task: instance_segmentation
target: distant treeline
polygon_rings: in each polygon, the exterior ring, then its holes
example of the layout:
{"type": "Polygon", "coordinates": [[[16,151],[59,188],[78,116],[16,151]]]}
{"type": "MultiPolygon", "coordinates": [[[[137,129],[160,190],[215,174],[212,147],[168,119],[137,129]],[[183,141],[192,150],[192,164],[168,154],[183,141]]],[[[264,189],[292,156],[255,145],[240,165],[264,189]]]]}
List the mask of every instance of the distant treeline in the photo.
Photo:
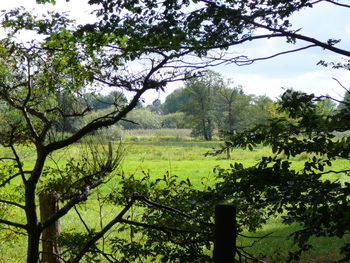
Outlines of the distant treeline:
{"type": "MultiPolygon", "coordinates": [[[[159,99],[154,100],[152,104],[146,106],[141,103],[109,132],[115,132],[119,129],[156,129],[163,128],[192,129],[191,135],[206,140],[212,140],[214,135],[221,135],[246,129],[258,124],[264,124],[272,118],[282,114],[277,110],[279,105],[266,96],[257,96],[244,93],[242,86],[236,84],[231,80],[224,79],[220,74],[209,71],[204,74],[187,80],[182,88],[177,89],[167,96],[163,104],[159,99]]],[[[57,93],[56,102],[58,108],[65,109],[57,117],[55,124],[56,130],[62,132],[74,132],[87,123],[105,111],[107,116],[113,106],[118,111],[126,105],[127,99],[122,93],[114,91],[108,94],[89,92],[82,94],[57,93]],[[82,118],[70,118],[70,116],[79,112],[90,112],[82,118]]],[[[320,111],[331,113],[337,111],[337,105],[330,100],[321,100],[317,105],[320,111]]],[[[0,105],[0,117],[4,118],[8,117],[13,118],[15,113],[9,111],[0,105]]],[[[344,99],[348,100],[348,94],[344,99]]]]}

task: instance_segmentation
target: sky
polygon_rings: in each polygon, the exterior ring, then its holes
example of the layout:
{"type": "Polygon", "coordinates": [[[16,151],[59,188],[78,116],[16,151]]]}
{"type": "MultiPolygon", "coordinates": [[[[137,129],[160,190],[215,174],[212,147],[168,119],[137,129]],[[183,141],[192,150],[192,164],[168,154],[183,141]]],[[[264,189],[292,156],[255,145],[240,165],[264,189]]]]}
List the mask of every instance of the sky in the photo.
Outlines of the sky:
{"type": "MultiPolygon", "coordinates": [[[[330,62],[341,62],[343,58],[339,55],[317,48],[313,48],[300,52],[281,56],[272,59],[256,62],[252,65],[244,66],[228,65],[210,68],[220,73],[226,78],[230,78],[237,86],[242,84],[245,94],[266,95],[274,99],[278,98],[286,88],[290,88],[320,95],[331,95],[337,99],[341,99],[345,91],[337,82],[334,78],[343,84],[347,89],[350,85],[350,74],[346,70],[326,68],[317,64],[321,59],[330,62]]],[[[294,28],[300,29],[299,33],[313,37],[325,41],[330,38],[339,39],[343,39],[339,46],[345,48],[350,46],[350,22],[348,10],[345,8],[337,8],[328,4],[319,4],[317,7],[309,8],[297,13],[290,18],[294,28]]],[[[230,52],[248,56],[251,58],[263,57],[271,55],[281,51],[302,47],[306,43],[298,42],[294,45],[286,44],[284,40],[280,39],[256,40],[238,47],[231,48],[230,52]]],[[[72,0],[69,2],[62,0],[57,0],[57,5],[51,9],[58,11],[68,11],[72,17],[83,23],[91,20],[89,13],[92,9],[86,4],[87,0],[72,0]]],[[[164,101],[166,96],[176,88],[183,86],[183,83],[176,83],[168,86],[165,93],[148,92],[144,97],[146,104],[150,103],[155,99],[160,99],[164,101]]],[[[10,9],[14,7],[22,6],[29,8],[38,7],[34,4],[36,0],[13,0],[4,2],[0,9],[10,9]]]]}

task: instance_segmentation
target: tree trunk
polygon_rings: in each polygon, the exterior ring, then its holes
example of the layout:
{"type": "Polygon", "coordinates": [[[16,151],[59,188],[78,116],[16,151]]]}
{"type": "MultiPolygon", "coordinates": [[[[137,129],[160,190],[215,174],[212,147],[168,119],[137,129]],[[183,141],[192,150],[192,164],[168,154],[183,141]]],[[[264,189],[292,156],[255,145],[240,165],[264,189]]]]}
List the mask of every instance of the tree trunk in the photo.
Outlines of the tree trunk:
{"type": "Polygon", "coordinates": [[[40,234],[40,230],[38,224],[36,208],[35,199],[35,185],[32,181],[28,181],[25,185],[25,201],[26,205],[25,209],[27,220],[27,231],[28,235],[27,248],[27,263],[37,263],[39,260],[39,252],[40,234]]]}
{"type": "Polygon", "coordinates": [[[36,226],[28,229],[28,240],[27,259],[27,263],[37,263],[39,260],[39,248],[40,236],[40,232],[37,226],[36,226]]]}
{"type": "MultiPolygon", "coordinates": [[[[52,224],[43,230],[42,235],[42,263],[59,263],[59,256],[61,252],[57,239],[60,233],[60,228],[59,221],[57,221],[53,224],[52,224]]],[[[43,221],[47,219],[51,216],[58,211],[58,202],[57,197],[53,194],[49,193],[41,193],[39,196],[40,209],[40,213],[41,221],[43,221]]]]}

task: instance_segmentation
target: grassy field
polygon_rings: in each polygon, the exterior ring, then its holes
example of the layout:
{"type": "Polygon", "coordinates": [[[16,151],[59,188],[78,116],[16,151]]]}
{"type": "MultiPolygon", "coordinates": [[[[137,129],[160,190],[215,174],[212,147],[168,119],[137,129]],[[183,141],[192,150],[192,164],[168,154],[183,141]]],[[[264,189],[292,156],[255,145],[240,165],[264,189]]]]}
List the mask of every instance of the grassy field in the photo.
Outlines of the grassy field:
{"type": "MultiPolygon", "coordinates": [[[[182,131],[177,134],[168,134],[165,129],[151,133],[139,133],[135,132],[123,135],[123,142],[124,156],[120,169],[129,174],[141,174],[144,170],[154,178],[160,177],[168,171],[182,179],[189,178],[195,187],[201,187],[202,182],[211,184],[215,180],[213,169],[218,166],[228,168],[231,162],[242,162],[246,166],[254,165],[260,157],[270,154],[270,149],[262,147],[253,151],[248,151],[237,149],[232,152],[231,160],[226,160],[226,155],[216,156],[204,156],[208,152],[220,145],[220,141],[204,142],[188,137],[188,131],[182,131]]],[[[289,234],[297,229],[298,225],[288,226],[283,225],[278,218],[272,218],[269,223],[260,231],[251,235],[259,236],[272,232],[271,236],[255,244],[249,251],[271,263],[285,262],[289,251],[293,248],[292,240],[288,238],[289,234]]],[[[338,249],[344,242],[349,241],[350,237],[346,237],[342,239],[330,238],[318,238],[313,240],[314,250],[304,254],[302,262],[330,262],[338,257],[338,249]]],[[[18,251],[25,251],[24,237],[17,240],[0,240],[0,262],[23,262],[25,256],[18,251]]],[[[62,165],[70,158],[79,156],[80,152],[79,146],[75,145],[66,150],[56,153],[49,162],[50,165],[62,165]]],[[[80,225],[77,216],[72,213],[62,221],[62,229],[76,228],[80,225]]],[[[33,165],[35,157],[30,147],[23,147],[19,152],[25,159],[27,168],[33,165]]],[[[91,226],[98,228],[99,222],[93,222],[91,214],[96,214],[96,219],[99,212],[96,205],[96,199],[87,205],[91,226]]],[[[335,166],[342,167],[347,167],[350,163],[346,161],[338,161],[335,166]]],[[[308,157],[303,156],[295,160],[296,169],[302,164],[303,159],[308,157]]],[[[237,240],[239,245],[245,245],[252,240],[241,239],[237,240]]],[[[0,150],[4,156],[10,155],[4,148],[0,150]]]]}
{"type": "MultiPolygon", "coordinates": [[[[149,171],[151,175],[157,176],[161,175],[167,170],[183,179],[187,177],[199,188],[204,177],[206,182],[214,182],[214,177],[213,168],[217,166],[228,168],[231,162],[241,162],[246,166],[250,166],[256,164],[260,157],[269,155],[271,152],[269,148],[263,147],[257,149],[253,151],[239,149],[235,149],[231,155],[231,160],[227,160],[225,154],[218,156],[205,156],[205,153],[220,145],[220,141],[206,142],[186,140],[171,140],[165,141],[154,136],[143,137],[138,137],[137,141],[132,136],[126,137],[128,142],[125,145],[127,152],[122,166],[125,171],[132,173],[137,173],[143,170],[149,171]]],[[[257,243],[249,250],[252,254],[257,255],[269,262],[286,262],[289,251],[295,247],[291,238],[289,238],[290,233],[298,229],[297,225],[290,226],[282,225],[280,218],[272,218],[269,223],[263,229],[256,233],[248,233],[254,236],[261,236],[269,233],[273,233],[268,238],[264,239],[257,243]]],[[[315,249],[304,254],[301,262],[318,262],[322,263],[331,262],[335,260],[339,257],[338,250],[344,243],[350,241],[350,237],[348,236],[342,239],[334,238],[313,238],[312,243],[315,249]]],[[[294,159],[294,168],[301,168],[303,163],[308,156],[307,154],[294,159]]],[[[349,166],[350,162],[343,160],[338,160],[335,164],[336,167],[341,169],[349,166]]],[[[335,175],[324,178],[332,180],[339,179],[343,181],[348,179],[345,177],[335,175]]],[[[252,241],[241,238],[238,241],[238,245],[247,245],[252,241]]]]}

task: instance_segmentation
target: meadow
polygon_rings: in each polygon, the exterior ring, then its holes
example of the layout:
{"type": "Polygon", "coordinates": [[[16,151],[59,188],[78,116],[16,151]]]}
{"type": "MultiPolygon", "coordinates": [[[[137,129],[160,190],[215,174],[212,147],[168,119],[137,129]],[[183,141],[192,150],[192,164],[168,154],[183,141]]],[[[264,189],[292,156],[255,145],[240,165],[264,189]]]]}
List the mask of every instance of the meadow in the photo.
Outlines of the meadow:
{"type": "MultiPolygon", "coordinates": [[[[205,142],[192,139],[186,136],[181,138],[175,137],[165,137],[166,131],[155,131],[153,136],[149,134],[143,137],[134,130],[134,133],[125,137],[127,142],[126,145],[127,152],[124,160],[122,166],[125,171],[132,173],[137,173],[143,170],[149,171],[151,175],[158,176],[168,171],[176,175],[181,179],[190,178],[191,182],[197,187],[201,187],[202,182],[207,183],[213,183],[215,179],[213,168],[218,166],[224,168],[228,168],[231,163],[236,162],[243,163],[245,167],[255,165],[261,156],[267,156],[271,154],[271,149],[264,147],[260,147],[252,151],[240,149],[234,149],[231,154],[231,160],[226,160],[226,153],[218,156],[205,156],[205,153],[212,151],[222,143],[219,141],[205,142]],[[164,136],[159,136],[159,133],[164,136]]],[[[256,233],[244,233],[253,236],[263,236],[272,232],[270,236],[258,242],[251,248],[248,251],[271,263],[286,262],[288,256],[288,252],[296,248],[292,239],[288,236],[293,232],[298,230],[298,225],[287,226],[281,223],[280,218],[271,218],[269,223],[256,233]]],[[[314,249],[304,254],[301,262],[318,262],[322,263],[331,262],[339,258],[338,250],[342,245],[350,240],[350,235],[341,239],[335,238],[313,238],[312,243],[314,249]]],[[[307,154],[293,158],[293,164],[295,169],[300,169],[303,163],[309,156],[307,154]]],[[[334,166],[340,168],[349,167],[350,161],[337,160],[334,166]]],[[[253,241],[241,238],[237,241],[239,246],[248,245],[253,241]]],[[[335,175],[324,178],[334,180],[338,179],[342,181],[349,180],[344,176],[333,176],[335,175]]]]}
{"type": "MultiPolygon", "coordinates": [[[[228,168],[231,162],[240,162],[247,166],[254,165],[260,157],[271,154],[270,148],[261,147],[252,151],[237,149],[233,150],[230,161],[226,159],[226,154],[215,156],[204,156],[207,152],[212,151],[222,143],[218,140],[206,142],[189,137],[189,131],[185,130],[175,132],[171,130],[156,130],[152,131],[131,131],[122,135],[123,159],[118,170],[128,174],[140,175],[144,172],[150,173],[152,179],[163,176],[167,172],[177,176],[181,179],[189,178],[195,187],[201,188],[203,184],[212,184],[216,181],[213,169],[217,167],[228,168]]],[[[298,225],[287,226],[282,224],[280,218],[271,218],[270,223],[256,233],[244,233],[254,236],[261,236],[272,232],[270,236],[256,243],[248,251],[270,263],[285,262],[289,252],[294,246],[289,234],[298,229],[298,225]]],[[[301,262],[330,262],[339,257],[338,248],[350,240],[349,235],[341,239],[335,238],[314,238],[312,242],[315,249],[304,254],[301,262]]],[[[15,240],[0,240],[0,263],[5,262],[24,262],[24,255],[18,251],[25,251],[25,238],[19,237],[15,240]]],[[[79,155],[79,144],[66,150],[56,153],[49,162],[50,165],[62,165],[70,158],[79,155]]],[[[87,222],[93,227],[98,228],[101,223],[92,221],[101,213],[98,207],[98,202],[96,198],[86,205],[84,214],[88,217],[87,222]]],[[[78,217],[72,212],[62,222],[62,229],[67,230],[81,227],[78,217]]],[[[25,163],[28,167],[32,165],[34,158],[33,153],[29,146],[20,150],[21,156],[25,156],[25,163]]],[[[253,240],[238,238],[238,246],[250,244],[253,240]]],[[[294,160],[297,169],[308,156],[306,155],[294,160]]],[[[349,162],[339,160],[335,166],[344,167],[349,166],[349,162]]],[[[108,208],[103,212],[107,215],[115,210],[108,208]]],[[[6,149],[0,149],[6,157],[6,149]]],[[[106,185],[107,189],[114,186],[106,185]]],[[[119,144],[117,139],[114,144],[119,144]]],[[[346,179],[339,177],[342,181],[346,179]]]]}

